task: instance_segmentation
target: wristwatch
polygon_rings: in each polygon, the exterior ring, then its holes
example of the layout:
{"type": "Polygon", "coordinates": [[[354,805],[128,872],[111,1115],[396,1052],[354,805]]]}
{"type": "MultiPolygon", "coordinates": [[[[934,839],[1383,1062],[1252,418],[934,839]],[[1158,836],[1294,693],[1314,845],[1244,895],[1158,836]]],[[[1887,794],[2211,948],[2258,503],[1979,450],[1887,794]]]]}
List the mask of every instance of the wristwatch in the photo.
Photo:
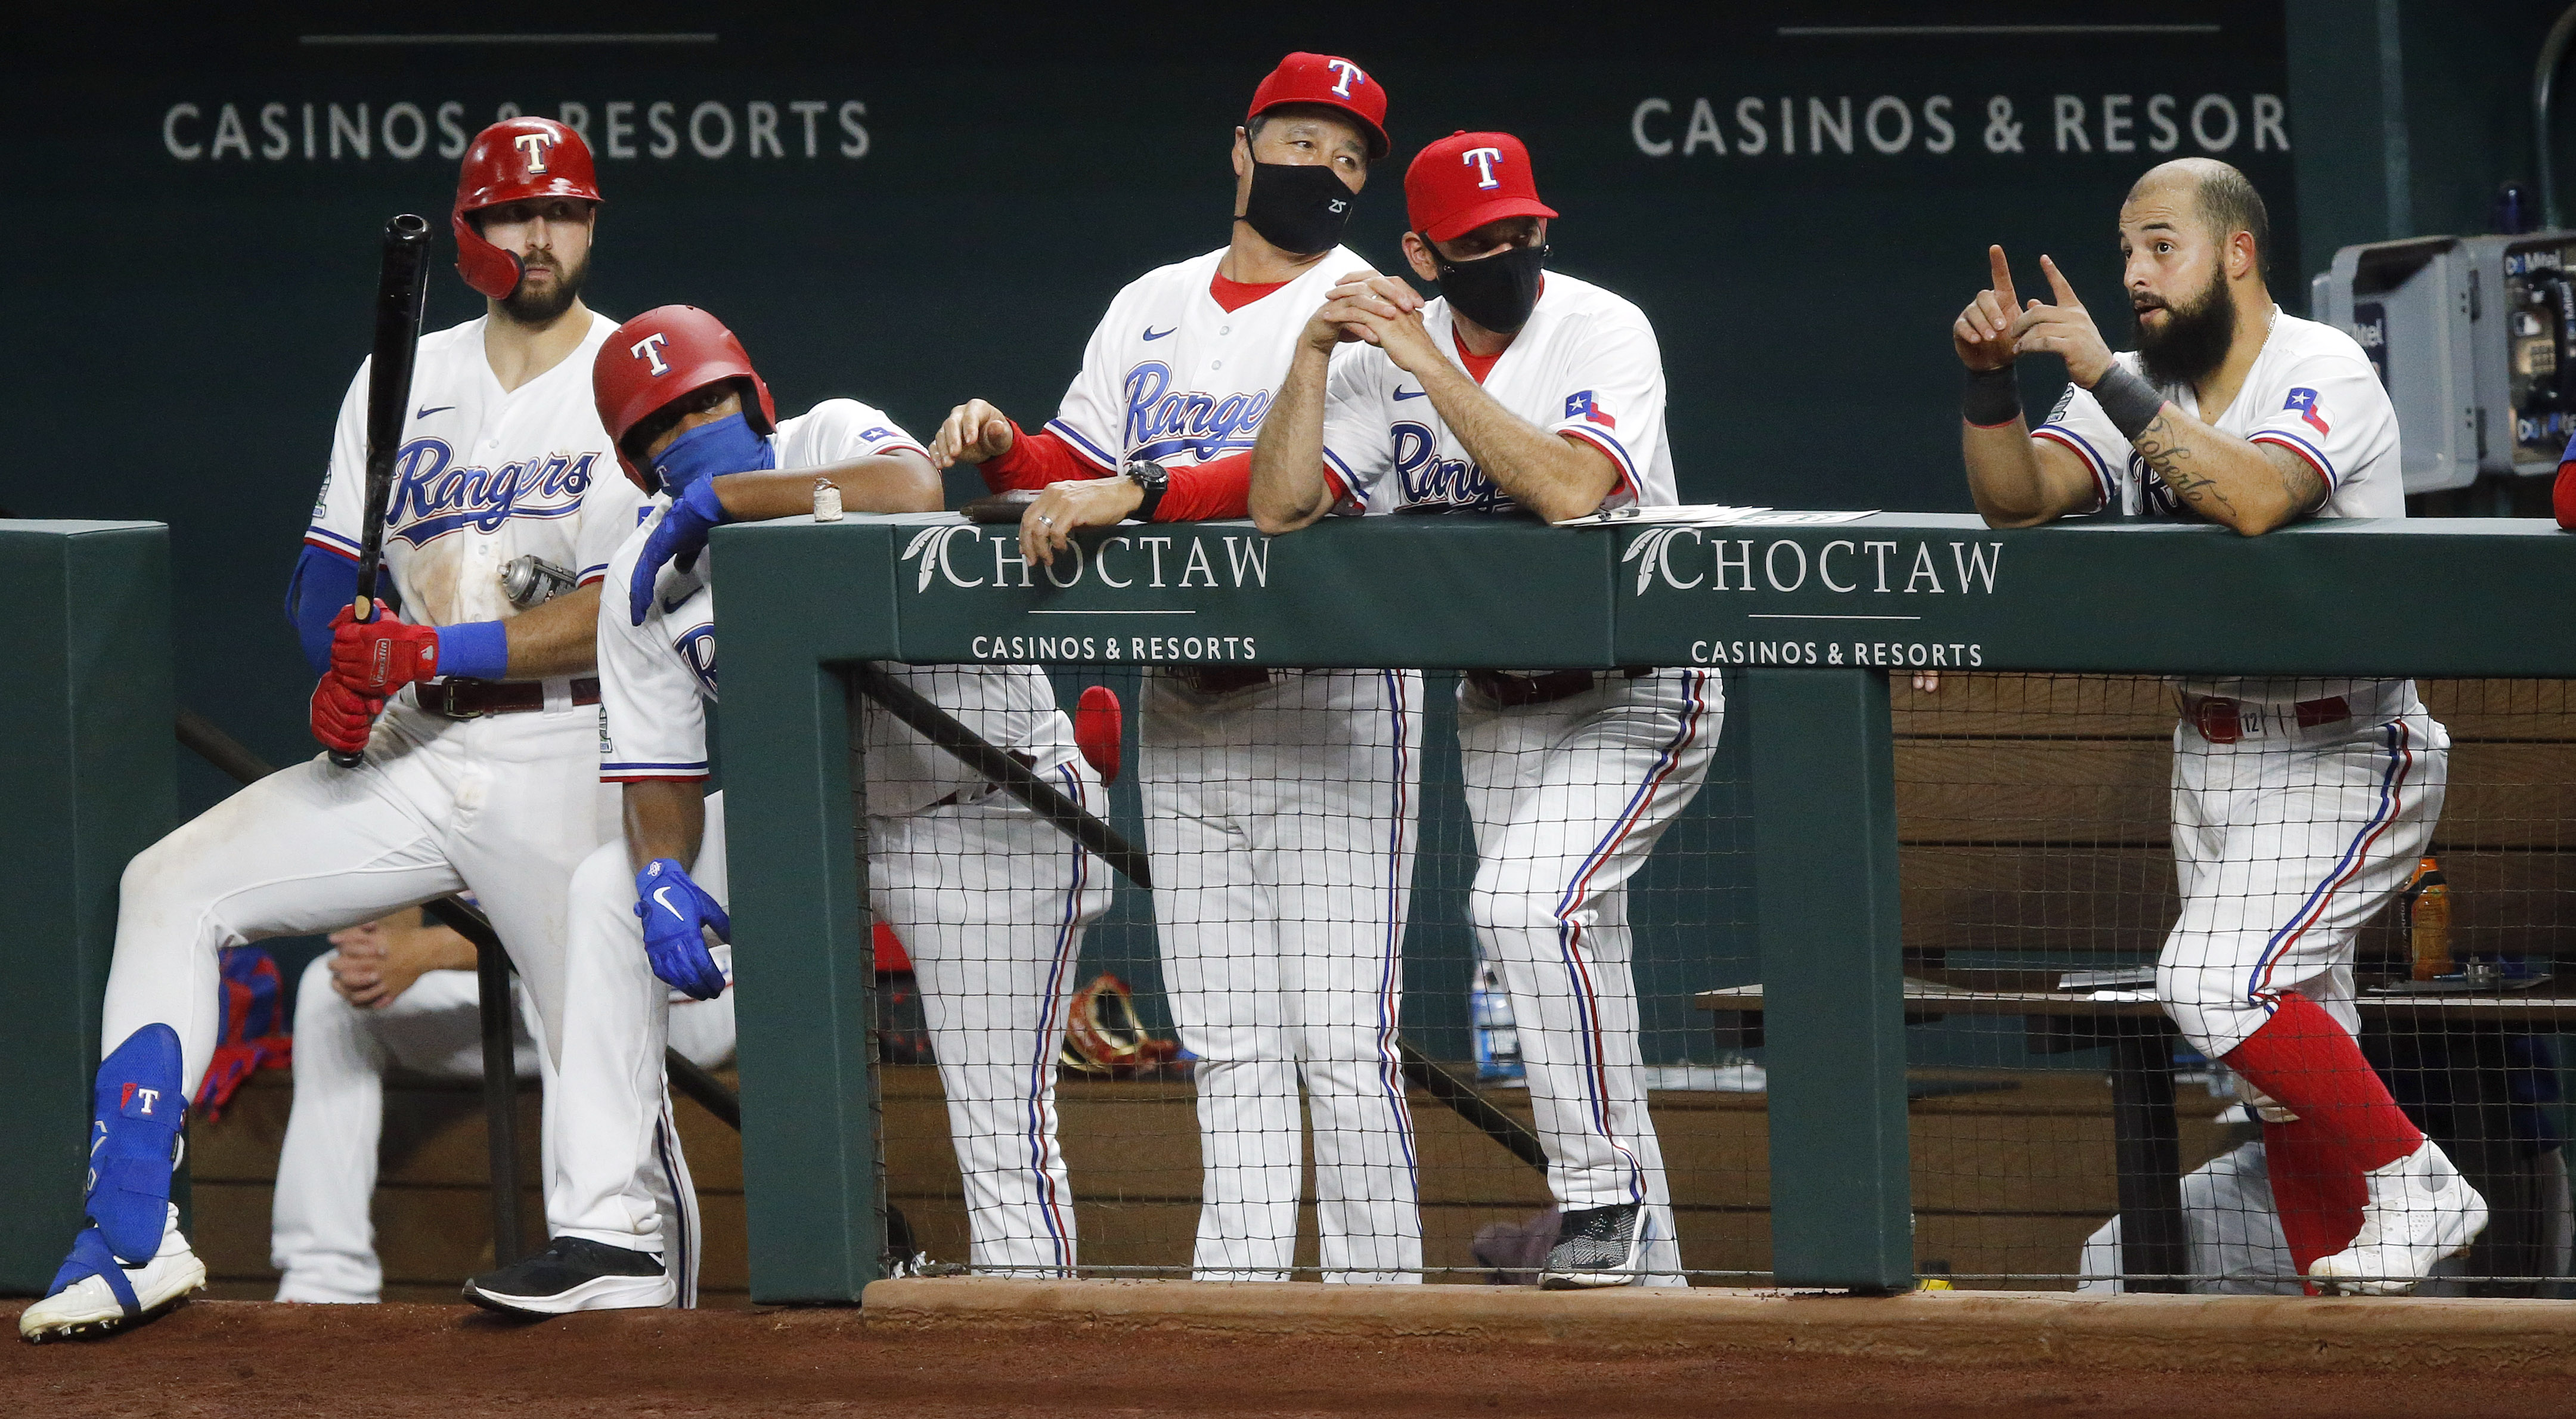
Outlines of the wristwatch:
{"type": "Polygon", "coordinates": [[[1169,473],[1159,462],[1148,459],[1136,459],[1128,462],[1122,470],[1122,475],[1138,486],[1142,493],[1141,501],[1131,516],[1139,522],[1151,522],[1169,486],[1169,473]]]}

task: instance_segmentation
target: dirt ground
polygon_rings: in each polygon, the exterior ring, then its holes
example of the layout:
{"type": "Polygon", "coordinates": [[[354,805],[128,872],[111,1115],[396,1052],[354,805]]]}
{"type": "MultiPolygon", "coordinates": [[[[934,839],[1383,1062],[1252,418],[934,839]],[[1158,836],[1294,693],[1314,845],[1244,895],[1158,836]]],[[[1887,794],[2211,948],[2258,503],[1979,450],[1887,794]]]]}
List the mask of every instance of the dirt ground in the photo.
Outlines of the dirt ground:
{"type": "MultiPolygon", "coordinates": [[[[306,1307],[201,1300],[134,1333],[94,1342],[30,1346],[0,1342],[0,1414],[40,1416],[331,1416],[335,1419],[445,1419],[534,1412],[550,1419],[904,1415],[914,1419],[1200,1415],[1541,1415],[1910,1416],[1967,1414],[2265,1416],[2564,1415],[2571,1390],[2567,1378],[2460,1370],[2225,1376],[2186,1370],[2076,1372],[2067,1367],[1965,1368],[1844,1359],[1582,1354],[1557,1345],[1503,1351],[1458,1342],[1216,1338],[1060,1331],[920,1334],[870,1323],[856,1310],[772,1310],[593,1314],[522,1326],[460,1306],[306,1307]]],[[[14,1332],[18,1302],[0,1305],[14,1332]]]]}

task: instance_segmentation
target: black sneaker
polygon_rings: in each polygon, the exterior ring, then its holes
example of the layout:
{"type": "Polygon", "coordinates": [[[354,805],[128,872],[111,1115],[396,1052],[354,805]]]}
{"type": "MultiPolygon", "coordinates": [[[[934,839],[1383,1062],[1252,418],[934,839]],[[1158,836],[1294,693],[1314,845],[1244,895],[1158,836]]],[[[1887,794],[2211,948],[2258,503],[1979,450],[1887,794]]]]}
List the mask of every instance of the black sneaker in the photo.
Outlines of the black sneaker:
{"type": "Polygon", "coordinates": [[[659,1256],[573,1237],[555,1237],[544,1251],[513,1265],[469,1280],[463,1288],[464,1299],[485,1309],[528,1316],[548,1316],[586,1310],[668,1307],[675,1303],[675,1287],[659,1256]]]}
{"type": "Polygon", "coordinates": [[[1642,1207],[1634,1203],[1564,1211],[1556,1245],[1549,1252],[1540,1280],[1543,1289],[1583,1289],[1635,1285],[1642,1282],[1649,1228],[1642,1207]]]}

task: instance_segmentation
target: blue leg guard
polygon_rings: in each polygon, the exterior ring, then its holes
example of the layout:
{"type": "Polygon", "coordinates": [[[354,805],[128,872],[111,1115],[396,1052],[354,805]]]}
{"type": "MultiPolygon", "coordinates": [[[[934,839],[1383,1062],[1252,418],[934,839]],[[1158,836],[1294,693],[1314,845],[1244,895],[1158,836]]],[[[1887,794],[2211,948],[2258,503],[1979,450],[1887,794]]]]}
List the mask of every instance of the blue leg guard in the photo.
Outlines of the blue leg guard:
{"type": "Polygon", "coordinates": [[[109,1252],[128,1265],[143,1265],[157,1254],[166,1227],[171,1186],[186,1104],[182,1083],[183,1058],[179,1038],[170,1026],[156,1023],[139,1029],[104,1060],[97,1075],[89,1183],[85,1209],[109,1252]]]}
{"type": "Polygon", "coordinates": [[[132,1321],[140,1316],[141,1308],[136,1292],[97,1227],[93,1226],[80,1232],[69,1256],[55,1276],[47,1292],[48,1296],[56,1295],[81,1280],[93,1275],[103,1278],[124,1310],[126,1319],[132,1321]]]}

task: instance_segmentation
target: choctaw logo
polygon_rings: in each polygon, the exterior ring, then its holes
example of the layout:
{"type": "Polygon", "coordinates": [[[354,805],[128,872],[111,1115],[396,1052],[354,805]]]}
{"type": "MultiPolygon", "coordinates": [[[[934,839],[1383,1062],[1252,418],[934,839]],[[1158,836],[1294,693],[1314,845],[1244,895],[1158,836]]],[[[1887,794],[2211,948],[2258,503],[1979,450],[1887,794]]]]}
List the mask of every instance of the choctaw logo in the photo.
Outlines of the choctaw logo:
{"type": "Polygon", "coordinates": [[[987,534],[980,526],[961,522],[924,528],[909,541],[900,561],[917,563],[916,592],[926,592],[940,579],[959,589],[1034,587],[1042,576],[1046,585],[1065,590],[1092,580],[1117,591],[1138,587],[1185,590],[1265,587],[1271,539],[1260,534],[1122,533],[1077,540],[1057,555],[1053,566],[1035,567],[1019,554],[1017,534],[987,534]]]}

